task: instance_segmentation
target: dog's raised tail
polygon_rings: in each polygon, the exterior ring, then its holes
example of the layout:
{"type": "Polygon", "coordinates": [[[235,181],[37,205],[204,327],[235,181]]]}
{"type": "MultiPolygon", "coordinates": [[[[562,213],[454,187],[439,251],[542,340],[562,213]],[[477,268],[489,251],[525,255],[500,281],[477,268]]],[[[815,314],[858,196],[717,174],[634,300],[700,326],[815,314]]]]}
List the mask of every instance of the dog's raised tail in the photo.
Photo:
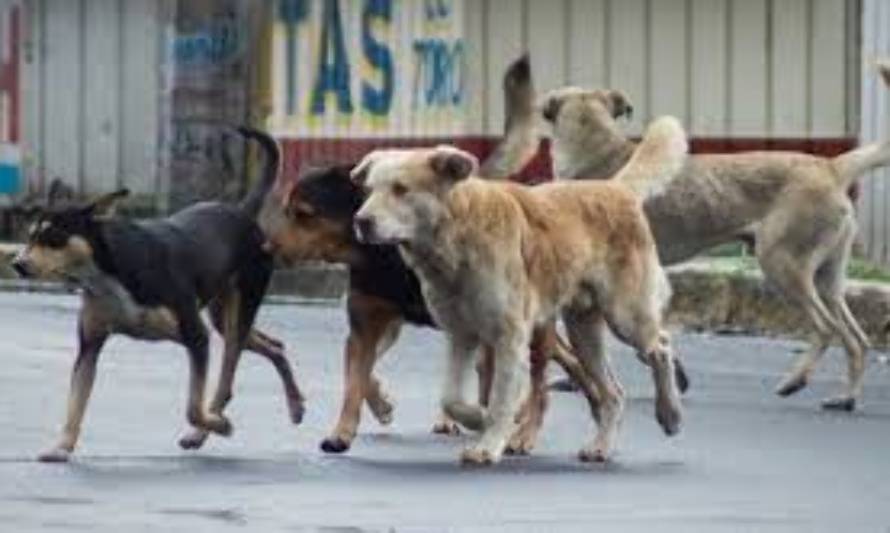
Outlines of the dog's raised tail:
{"type": "MultiPolygon", "coordinates": [[[[846,190],[861,176],[872,169],[890,164],[890,141],[883,141],[862,146],[844,153],[834,158],[832,162],[837,174],[840,187],[846,190]]],[[[885,60],[877,63],[877,69],[886,84],[890,89],[890,60],[885,60]]]]}
{"type": "Polygon", "coordinates": [[[265,197],[275,184],[280,168],[281,157],[279,145],[269,134],[259,130],[245,126],[238,126],[238,132],[246,138],[255,140],[260,146],[265,154],[262,174],[260,179],[241,202],[241,208],[252,217],[256,217],[262,206],[265,197]]]}
{"type": "Polygon", "coordinates": [[[648,127],[642,139],[627,164],[618,171],[614,179],[633,190],[643,199],[656,194],[681,170],[685,163],[688,153],[688,142],[685,130],[679,121],[671,116],[663,116],[653,121],[648,127]]]}
{"type": "Polygon", "coordinates": [[[848,189],[861,176],[872,169],[890,164],[890,141],[884,141],[870,144],[848,151],[834,158],[832,162],[837,174],[838,184],[844,190],[848,189]]]}

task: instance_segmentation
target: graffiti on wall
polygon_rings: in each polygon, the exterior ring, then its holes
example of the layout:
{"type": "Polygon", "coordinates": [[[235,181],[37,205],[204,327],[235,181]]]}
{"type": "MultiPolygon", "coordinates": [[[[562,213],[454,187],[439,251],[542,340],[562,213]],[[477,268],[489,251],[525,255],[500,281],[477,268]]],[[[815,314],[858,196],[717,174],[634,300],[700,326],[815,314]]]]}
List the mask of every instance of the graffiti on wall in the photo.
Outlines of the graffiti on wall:
{"type": "Polygon", "coordinates": [[[411,134],[425,123],[435,122],[440,134],[459,125],[464,115],[466,78],[462,0],[423,0],[404,2],[393,0],[279,0],[274,45],[275,116],[286,131],[301,134],[411,134]]]}
{"type": "Polygon", "coordinates": [[[21,7],[14,3],[0,8],[0,194],[11,194],[19,191],[21,186],[20,123],[20,85],[19,87],[21,7]]]}
{"type": "Polygon", "coordinates": [[[244,123],[248,111],[247,88],[249,83],[250,41],[249,13],[252,4],[241,0],[216,0],[208,3],[180,2],[169,14],[166,46],[168,71],[165,80],[168,85],[163,93],[167,99],[162,108],[166,114],[162,119],[163,163],[169,179],[169,208],[175,209],[206,198],[233,199],[240,197],[245,185],[242,162],[244,142],[228,125],[244,123]]]}

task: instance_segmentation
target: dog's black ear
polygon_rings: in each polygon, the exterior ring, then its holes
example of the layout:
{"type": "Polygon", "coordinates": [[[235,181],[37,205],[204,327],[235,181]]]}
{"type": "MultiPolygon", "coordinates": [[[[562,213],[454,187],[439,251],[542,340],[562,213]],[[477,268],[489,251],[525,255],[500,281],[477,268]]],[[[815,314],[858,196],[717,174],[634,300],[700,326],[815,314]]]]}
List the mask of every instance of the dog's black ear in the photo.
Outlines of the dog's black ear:
{"type": "Polygon", "coordinates": [[[616,119],[625,116],[629,119],[631,119],[633,114],[633,106],[629,98],[622,92],[618,90],[610,90],[607,95],[610,106],[612,117],[616,119]]]}
{"type": "Polygon", "coordinates": [[[549,122],[555,123],[564,100],[562,96],[556,95],[550,95],[545,98],[540,107],[543,118],[549,122]]]}
{"type": "Polygon", "coordinates": [[[96,199],[85,207],[84,211],[88,214],[95,216],[111,216],[114,212],[117,202],[121,199],[129,195],[129,189],[123,188],[118,190],[101,196],[96,199]]]}
{"type": "Polygon", "coordinates": [[[478,165],[478,160],[472,154],[456,148],[448,146],[438,146],[430,157],[429,164],[433,171],[439,176],[454,182],[467,178],[477,171],[478,165]]]}

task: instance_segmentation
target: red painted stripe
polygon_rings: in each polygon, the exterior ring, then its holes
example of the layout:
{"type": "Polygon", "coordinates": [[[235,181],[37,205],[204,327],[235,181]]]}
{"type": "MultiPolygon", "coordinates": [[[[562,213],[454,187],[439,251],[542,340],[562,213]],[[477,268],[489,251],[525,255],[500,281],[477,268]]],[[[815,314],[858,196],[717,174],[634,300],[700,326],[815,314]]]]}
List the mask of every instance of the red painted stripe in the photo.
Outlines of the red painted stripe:
{"type": "MultiPolygon", "coordinates": [[[[485,136],[463,136],[457,137],[423,138],[390,138],[374,139],[366,138],[336,139],[332,138],[310,139],[282,139],[285,172],[288,177],[297,175],[301,167],[341,163],[356,162],[368,152],[376,148],[393,147],[411,147],[434,146],[438,144],[452,144],[468,151],[483,159],[495,148],[497,138],[485,136]]],[[[833,156],[853,148],[857,143],[856,137],[821,138],[817,139],[797,138],[727,138],[710,137],[691,139],[691,152],[696,153],[719,153],[755,150],[779,150],[798,151],[827,156],[833,156]]],[[[520,182],[533,183],[549,180],[551,175],[551,162],[549,154],[549,143],[544,140],[537,155],[516,178],[520,182]]]]}

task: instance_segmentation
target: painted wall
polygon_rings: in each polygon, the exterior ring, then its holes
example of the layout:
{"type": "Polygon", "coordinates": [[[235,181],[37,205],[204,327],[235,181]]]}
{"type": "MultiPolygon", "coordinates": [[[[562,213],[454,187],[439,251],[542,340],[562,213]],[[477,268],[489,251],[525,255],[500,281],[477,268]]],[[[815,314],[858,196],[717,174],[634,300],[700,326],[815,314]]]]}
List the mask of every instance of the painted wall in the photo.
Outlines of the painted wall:
{"type": "Polygon", "coordinates": [[[0,3],[0,198],[6,198],[19,192],[23,186],[21,171],[21,147],[20,126],[21,98],[20,75],[21,53],[20,41],[22,22],[22,7],[19,1],[7,0],[0,3]]]}
{"type": "MultiPolygon", "coordinates": [[[[680,117],[694,136],[694,151],[783,148],[835,154],[854,145],[858,131],[858,51],[857,38],[858,2],[818,0],[278,0],[272,39],[271,128],[286,141],[292,164],[353,159],[374,146],[398,144],[406,139],[422,143],[445,141],[464,143],[484,157],[503,124],[502,74],[511,61],[529,49],[537,87],[544,90],[570,84],[623,89],[634,102],[636,113],[626,130],[636,136],[653,117],[668,113],[680,117]]],[[[548,172],[543,154],[533,172],[548,172]]]]}
{"type": "Polygon", "coordinates": [[[280,0],[278,4],[273,31],[273,91],[272,128],[281,135],[300,137],[336,137],[344,135],[370,137],[421,136],[465,133],[469,108],[467,98],[467,51],[464,33],[464,0],[280,0]]]}

